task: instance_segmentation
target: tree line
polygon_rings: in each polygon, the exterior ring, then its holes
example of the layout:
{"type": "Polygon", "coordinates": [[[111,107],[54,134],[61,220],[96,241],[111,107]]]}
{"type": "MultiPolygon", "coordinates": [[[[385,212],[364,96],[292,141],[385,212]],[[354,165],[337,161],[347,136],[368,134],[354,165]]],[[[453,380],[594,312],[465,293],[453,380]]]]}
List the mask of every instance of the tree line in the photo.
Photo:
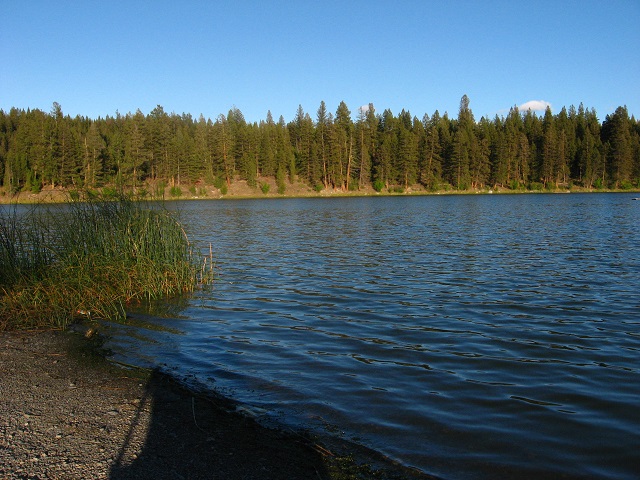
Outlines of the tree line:
{"type": "Polygon", "coordinates": [[[600,123],[594,109],[566,107],[554,116],[549,107],[542,115],[512,107],[507,115],[476,121],[464,94],[456,119],[436,111],[419,119],[403,109],[397,116],[388,109],[378,114],[372,104],[358,110],[355,119],[343,101],[333,114],[322,101],[313,118],[299,106],[294,119],[287,124],[281,115],[276,123],[269,111],[263,121],[248,123],[237,107],[213,120],[166,112],[160,104],[146,116],[140,111],[94,119],[64,115],[60,104],[54,103],[50,112],[12,108],[8,113],[0,109],[0,186],[12,193],[58,187],[89,189],[116,185],[134,189],[204,183],[224,189],[240,178],[255,187],[263,177],[275,178],[279,193],[284,193],[289,182],[301,181],[316,189],[356,190],[369,187],[401,191],[417,186],[429,190],[499,188],[539,190],[570,187],[627,189],[640,187],[640,123],[622,106],[600,123]]]}

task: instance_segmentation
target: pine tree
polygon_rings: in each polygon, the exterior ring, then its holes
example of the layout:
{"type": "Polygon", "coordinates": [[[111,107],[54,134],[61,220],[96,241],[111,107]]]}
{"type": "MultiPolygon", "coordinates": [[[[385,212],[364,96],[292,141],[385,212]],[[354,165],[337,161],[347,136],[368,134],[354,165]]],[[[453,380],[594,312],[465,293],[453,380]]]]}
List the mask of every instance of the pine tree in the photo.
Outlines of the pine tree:
{"type": "Polygon", "coordinates": [[[483,188],[489,179],[490,171],[490,160],[491,130],[489,126],[489,122],[483,117],[476,127],[476,147],[470,163],[471,188],[483,188]]]}
{"type": "Polygon", "coordinates": [[[441,150],[438,126],[440,118],[437,109],[430,120],[427,114],[424,115],[423,122],[425,129],[425,135],[423,143],[421,147],[421,156],[419,180],[422,185],[431,190],[436,190],[442,181],[441,150]]]}
{"type": "Polygon", "coordinates": [[[98,130],[98,122],[92,121],[87,133],[84,138],[84,145],[85,149],[84,160],[84,182],[87,187],[94,188],[100,184],[103,176],[103,168],[102,161],[103,151],[105,147],[105,143],[98,130]]]}
{"type": "Polygon", "coordinates": [[[305,179],[312,184],[311,167],[311,163],[314,127],[311,117],[303,110],[301,105],[299,105],[294,121],[289,126],[290,138],[294,147],[295,169],[296,172],[304,173],[305,179]]]}
{"type": "Polygon", "coordinates": [[[196,178],[205,177],[210,174],[210,178],[206,179],[213,183],[213,175],[210,169],[212,158],[212,153],[208,139],[208,131],[210,130],[211,126],[210,122],[205,119],[204,115],[200,114],[198,121],[195,128],[194,139],[194,162],[197,169],[196,178]]]}
{"type": "Polygon", "coordinates": [[[602,131],[603,141],[606,145],[607,157],[607,171],[613,187],[618,188],[630,185],[633,172],[633,151],[631,133],[631,124],[626,107],[618,107],[612,116],[608,114],[602,126],[602,131]]]}
{"type": "MultiPolygon", "coordinates": [[[[373,104],[369,104],[368,107],[361,107],[358,111],[358,116],[354,130],[354,137],[356,138],[355,157],[353,172],[353,177],[357,184],[358,190],[370,181],[371,169],[372,135],[371,125],[368,121],[369,112],[374,112],[373,104]]],[[[372,128],[375,129],[375,123],[372,128]]]]}
{"type": "Polygon", "coordinates": [[[216,176],[223,176],[228,188],[231,184],[234,174],[234,159],[232,153],[232,137],[227,119],[223,114],[219,114],[214,125],[214,148],[213,152],[214,162],[214,172],[216,176]]]}
{"type": "Polygon", "coordinates": [[[351,117],[351,113],[344,101],[341,101],[336,112],[335,121],[337,139],[336,144],[337,153],[336,158],[337,162],[334,166],[335,176],[337,185],[336,186],[344,190],[349,190],[349,184],[351,180],[353,153],[353,133],[354,127],[351,117]]]}
{"type": "Polygon", "coordinates": [[[555,123],[555,119],[551,112],[550,107],[547,107],[545,113],[543,121],[543,134],[541,158],[541,180],[545,187],[554,182],[556,177],[557,153],[557,148],[558,144],[555,123]]]}
{"type": "Polygon", "coordinates": [[[329,185],[327,159],[327,145],[328,127],[329,119],[327,113],[325,102],[322,101],[317,111],[315,135],[315,154],[312,158],[311,176],[311,180],[316,186],[320,181],[326,190],[329,185]]]}
{"type": "Polygon", "coordinates": [[[459,189],[467,189],[471,186],[470,167],[471,157],[473,156],[476,142],[474,131],[475,122],[471,111],[469,107],[469,98],[464,94],[460,102],[460,107],[453,137],[452,154],[448,180],[459,189]]]}
{"type": "Polygon", "coordinates": [[[122,162],[120,175],[123,179],[126,185],[132,186],[135,191],[144,175],[143,167],[146,162],[146,156],[144,132],[145,128],[145,118],[139,108],[133,116],[127,115],[125,118],[125,128],[124,157],[122,162]]]}
{"type": "Polygon", "coordinates": [[[169,116],[161,105],[157,105],[147,116],[145,138],[147,142],[147,149],[149,156],[149,173],[152,180],[162,179],[166,180],[170,177],[169,164],[169,143],[171,135],[171,129],[169,116]]]}
{"type": "Polygon", "coordinates": [[[538,116],[534,114],[530,109],[524,114],[523,123],[524,129],[529,147],[529,185],[533,182],[538,182],[541,177],[541,157],[543,132],[542,129],[542,124],[538,116]]]}
{"type": "Polygon", "coordinates": [[[568,116],[566,108],[563,107],[557,117],[555,121],[557,133],[557,141],[555,169],[555,182],[557,187],[560,184],[567,185],[572,158],[575,154],[574,142],[575,132],[571,121],[568,116]]]}
{"type": "Polygon", "coordinates": [[[406,190],[417,182],[418,162],[418,137],[414,130],[413,122],[409,123],[409,128],[407,128],[407,119],[411,118],[410,113],[403,110],[399,117],[399,124],[396,156],[397,176],[394,183],[402,184],[406,190]]]}
{"type": "Polygon", "coordinates": [[[376,150],[376,161],[373,166],[374,170],[374,184],[383,185],[388,189],[391,183],[395,181],[396,173],[394,166],[394,159],[396,156],[398,136],[397,133],[397,121],[390,109],[386,109],[380,118],[378,129],[378,144],[376,150]]]}

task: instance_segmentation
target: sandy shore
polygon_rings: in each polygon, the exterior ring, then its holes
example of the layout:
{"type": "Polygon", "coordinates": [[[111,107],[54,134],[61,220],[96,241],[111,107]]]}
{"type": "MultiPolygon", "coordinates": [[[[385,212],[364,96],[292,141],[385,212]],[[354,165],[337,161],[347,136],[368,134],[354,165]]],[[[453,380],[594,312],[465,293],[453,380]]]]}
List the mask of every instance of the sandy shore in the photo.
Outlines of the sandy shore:
{"type": "Polygon", "coordinates": [[[235,406],[226,399],[205,397],[186,390],[164,376],[155,373],[124,370],[113,366],[99,356],[83,336],[64,332],[0,333],[0,478],[7,479],[299,479],[429,478],[400,466],[368,450],[349,444],[319,445],[316,440],[289,430],[264,428],[249,417],[235,411],[235,406]]]}

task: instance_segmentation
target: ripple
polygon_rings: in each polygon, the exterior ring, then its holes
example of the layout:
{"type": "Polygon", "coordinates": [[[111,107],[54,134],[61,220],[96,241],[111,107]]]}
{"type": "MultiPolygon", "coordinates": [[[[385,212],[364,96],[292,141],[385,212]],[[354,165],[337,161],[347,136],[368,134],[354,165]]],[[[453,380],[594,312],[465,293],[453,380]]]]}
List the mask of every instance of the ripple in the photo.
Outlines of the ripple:
{"type": "Polygon", "coordinates": [[[640,312],[640,209],[630,209],[624,195],[536,195],[528,196],[456,196],[224,202],[193,202],[184,207],[184,219],[202,242],[213,241],[221,280],[209,295],[196,298],[185,318],[174,322],[185,335],[157,332],[143,334],[153,340],[118,341],[119,355],[133,355],[135,341],[147,361],[160,361],[244,402],[290,421],[355,439],[405,463],[448,478],[594,477],[632,478],[637,471],[637,448],[640,444],[640,420],[636,413],[639,388],[640,312]]]}

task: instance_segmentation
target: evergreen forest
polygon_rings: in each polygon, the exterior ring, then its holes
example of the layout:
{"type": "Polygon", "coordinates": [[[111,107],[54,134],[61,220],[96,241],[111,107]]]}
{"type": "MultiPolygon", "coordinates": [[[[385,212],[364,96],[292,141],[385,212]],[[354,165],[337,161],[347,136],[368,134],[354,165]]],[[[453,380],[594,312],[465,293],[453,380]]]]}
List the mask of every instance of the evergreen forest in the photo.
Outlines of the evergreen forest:
{"type": "Polygon", "coordinates": [[[94,119],[64,115],[60,104],[54,103],[50,112],[12,108],[8,113],[0,109],[0,189],[10,193],[56,188],[87,189],[122,187],[152,195],[168,186],[193,185],[214,185],[223,192],[235,181],[244,180],[254,188],[265,178],[274,178],[279,193],[285,193],[288,185],[297,180],[316,190],[356,191],[369,188],[399,192],[417,189],[430,191],[495,189],[528,190],[550,190],[577,187],[588,189],[640,189],[640,124],[622,105],[600,122],[595,111],[580,107],[563,108],[556,115],[548,108],[542,115],[512,107],[506,116],[476,120],[464,94],[456,119],[436,111],[419,119],[403,109],[397,116],[388,109],[378,113],[372,104],[353,115],[343,101],[332,114],[322,101],[313,117],[299,106],[294,119],[287,124],[282,116],[276,122],[269,111],[261,122],[248,123],[236,107],[212,120],[201,115],[196,121],[190,114],[167,113],[160,104],[147,115],[140,111],[94,119]]]}

